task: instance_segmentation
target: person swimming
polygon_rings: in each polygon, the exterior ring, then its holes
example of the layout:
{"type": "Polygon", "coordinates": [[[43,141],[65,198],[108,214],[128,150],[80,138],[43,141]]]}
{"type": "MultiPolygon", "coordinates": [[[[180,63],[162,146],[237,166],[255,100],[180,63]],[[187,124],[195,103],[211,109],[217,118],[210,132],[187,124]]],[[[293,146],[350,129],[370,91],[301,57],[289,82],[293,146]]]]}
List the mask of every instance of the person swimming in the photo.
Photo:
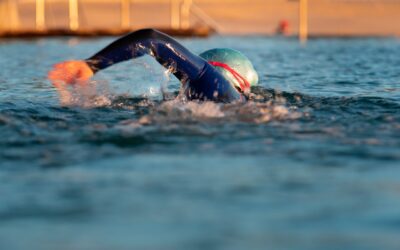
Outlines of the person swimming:
{"type": "Polygon", "coordinates": [[[208,50],[202,53],[198,56],[192,53],[174,39],[163,33],[153,29],[143,29],[131,33],[123,37],[118,39],[91,57],[85,60],[75,60],[62,62],[54,65],[52,70],[48,74],[48,78],[60,92],[65,91],[63,84],[84,84],[97,72],[113,65],[117,63],[142,56],[146,54],[153,56],[160,64],[169,70],[180,80],[185,96],[190,100],[205,100],[221,102],[246,101],[250,91],[250,86],[256,85],[258,81],[258,75],[249,59],[238,51],[225,48],[208,50]]]}

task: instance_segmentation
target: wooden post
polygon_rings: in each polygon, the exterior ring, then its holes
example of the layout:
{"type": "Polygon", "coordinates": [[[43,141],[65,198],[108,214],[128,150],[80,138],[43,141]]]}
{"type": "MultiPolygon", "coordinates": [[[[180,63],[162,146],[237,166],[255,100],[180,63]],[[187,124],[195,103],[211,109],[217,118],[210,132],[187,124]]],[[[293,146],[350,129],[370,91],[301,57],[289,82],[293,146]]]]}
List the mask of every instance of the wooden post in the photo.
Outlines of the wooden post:
{"type": "Polygon", "coordinates": [[[181,28],[184,29],[189,29],[190,27],[190,11],[192,3],[192,0],[184,0],[183,5],[182,3],[181,13],[182,19],[181,28]]]}
{"type": "Polygon", "coordinates": [[[78,0],[69,0],[69,28],[74,31],[78,29],[79,27],[79,13],[78,4],[78,0]]]}
{"type": "Polygon", "coordinates": [[[307,42],[308,34],[308,0],[299,0],[299,39],[301,43],[305,43],[307,42]]]}
{"type": "Polygon", "coordinates": [[[20,24],[18,8],[17,3],[15,0],[7,0],[3,1],[0,1],[0,31],[9,30],[16,30],[18,29],[20,24]]]}
{"type": "Polygon", "coordinates": [[[121,0],[121,28],[124,29],[129,29],[130,27],[130,0],[121,0]]]}
{"type": "Polygon", "coordinates": [[[40,31],[41,31],[45,29],[45,0],[36,0],[36,29],[40,31]]]}
{"type": "Polygon", "coordinates": [[[171,0],[171,25],[172,29],[179,29],[181,24],[180,23],[180,0],[171,0]]]}

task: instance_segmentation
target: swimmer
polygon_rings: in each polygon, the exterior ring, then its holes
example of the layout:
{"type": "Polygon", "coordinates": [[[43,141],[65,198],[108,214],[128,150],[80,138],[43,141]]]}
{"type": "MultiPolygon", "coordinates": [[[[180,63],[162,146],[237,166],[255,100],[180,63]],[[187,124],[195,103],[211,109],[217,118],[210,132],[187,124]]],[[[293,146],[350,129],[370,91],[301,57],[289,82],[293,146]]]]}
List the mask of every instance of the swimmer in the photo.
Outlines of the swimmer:
{"type": "Polygon", "coordinates": [[[150,29],[143,29],[131,33],[115,41],[91,57],[85,60],[75,60],[62,62],[54,65],[52,70],[48,73],[48,77],[55,87],[59,90],[60,94],[65,93],[64,84],[84,84],[97,72],[113,65],[117,63],[142,56],[146,54],[153,56],[160,64],[169,70],[179,79],[182,84],[183,92],[188,100],[206,100],[220,102],[246,101],[250,92],[250,87],[257,84],[258,80],[258,75],[249,59],[236,50],[224,48],[220,49],[212,49],[204,52],[199,55],[195,55],[175,40],[167,35],[156,30],[150,29]]]}

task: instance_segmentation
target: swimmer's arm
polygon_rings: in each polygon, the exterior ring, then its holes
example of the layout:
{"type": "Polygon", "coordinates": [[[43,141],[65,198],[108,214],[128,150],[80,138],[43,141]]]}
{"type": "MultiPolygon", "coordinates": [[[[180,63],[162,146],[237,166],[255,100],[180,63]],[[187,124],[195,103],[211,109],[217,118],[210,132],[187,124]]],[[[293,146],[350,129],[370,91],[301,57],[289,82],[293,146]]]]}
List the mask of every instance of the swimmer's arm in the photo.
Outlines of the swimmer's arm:
{"type": "Polygon", "coordinates": [[[189,78],[197,78],[200,74],[207,63],[204,59],[192,53],[172,38],[165,34],[153,29],[143,29],[129,34],[115,41],[85,61],[94,73],[117,63],[142,56],[146,54],[153,56],[161,65],[168,69],[170,69],[179,80],[183,80],[189,78]]]}
{"type": "Polygon", "coordinates": [[[52,70],[48,74],[48,78],[56,87],[64,83],[73,84],[80,83],[84,83],[92,77],[95,73],[112,65],[120,62],[148,54],[152,56],[162,65],[173,73],[182,82],[188,79],[197,79],[202,72],[207,63],[204,59],[192,53],[174,39],[163,33],[152,29],[143,29],[129,34],[115,41],[91,57],[85,60],[75,60],[62,62],[54,65],[52,70]]]}

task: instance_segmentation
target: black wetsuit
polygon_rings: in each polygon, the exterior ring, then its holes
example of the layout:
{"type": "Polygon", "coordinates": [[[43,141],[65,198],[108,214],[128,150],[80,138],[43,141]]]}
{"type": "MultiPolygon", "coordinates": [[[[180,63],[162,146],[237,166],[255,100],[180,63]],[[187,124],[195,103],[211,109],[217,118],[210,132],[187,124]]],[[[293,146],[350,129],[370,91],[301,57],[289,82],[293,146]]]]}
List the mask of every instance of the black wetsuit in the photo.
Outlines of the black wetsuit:
{"type": "Polygon", "coordinates": [[[158,62],[166,68],[170,69],[175,76],[182,82],[187,98],[191,100],[195,99],[225,102],[242,101],[246,99],[228,80],[211,65],[202,58],[192,53],[176,41],[167,35],[158,31],[151,29],[143,29],[129,34],[115,41],[102,50],[86,60],[87,63],[94,73],[119,62],[142,56],[146,54],[153,56],[158,62]]]}

